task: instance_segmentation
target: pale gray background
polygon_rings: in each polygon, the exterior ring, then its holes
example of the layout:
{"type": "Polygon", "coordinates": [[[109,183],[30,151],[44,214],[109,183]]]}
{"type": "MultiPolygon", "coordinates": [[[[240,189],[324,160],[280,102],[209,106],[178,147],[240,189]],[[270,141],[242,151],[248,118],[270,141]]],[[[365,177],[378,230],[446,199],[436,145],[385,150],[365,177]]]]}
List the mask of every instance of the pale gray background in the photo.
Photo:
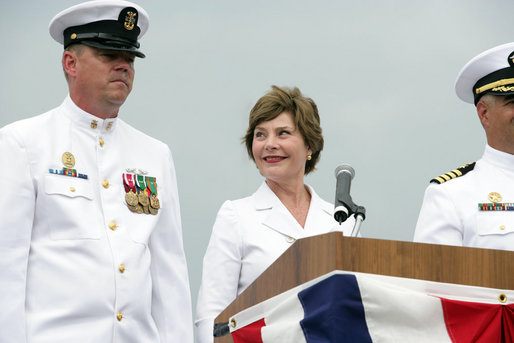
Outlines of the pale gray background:
{"type": "MultiPolygon", "coordinates": [[[[216,213],[223,201],[247,196],[256,190],[262,179],[240,142],[251,106],[273,85],[296,86],[318,103],[326,145],[318,169],[307,180],[323,198],[333,202],[335,186],[334,168],[343,162],[351,164],[357,172],[352,184],[352,196],[357,203],[366,207],[368,216],[362,227],[363,237],[411,241],[424,190],[431,178],[479,158],[483,152],[485,139],[473,106],[457,99],[453,87],[456,74],[469,59],[486,49],[514,40],[514,1],[403,0],[399,1],[215,0],[189,1],[140,0],[151,19],[149,31],[141,42],[146,59],[136,61],[136,80],[134,90],[120,112],[122,118],[143,131],[167,143],[173,151],[178,175],[185,248],[189,266],[193,304],[200,284],[202,260],[216,213]]],[[[2,35],[2,62],[0,68],[2,79],[0,127],[10,122],[44,112],[60,104],[67,92],[60,62],[62,47],[52,40],[46,27],[55,13],[79,1],[3,1],[0,28],[2,35]]]]}

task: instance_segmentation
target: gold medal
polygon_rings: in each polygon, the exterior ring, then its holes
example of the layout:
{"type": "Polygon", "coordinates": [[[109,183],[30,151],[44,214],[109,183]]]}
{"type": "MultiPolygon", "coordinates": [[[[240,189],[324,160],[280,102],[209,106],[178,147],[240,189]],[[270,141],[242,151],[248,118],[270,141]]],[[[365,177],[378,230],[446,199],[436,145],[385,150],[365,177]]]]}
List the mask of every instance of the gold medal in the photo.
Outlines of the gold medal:
{"type": "Polygon", "coordinates": [[[145,205],[147,206],[142,206],[143,210],[144,213],[146,214],[150,214],[149,205],[145,205]]]}
{"type": "Polygon", "coordinates": [[[132,212],[136,213],[137,211],[137,206],[134,206],[127,204],[128,209],[132,212]]]}
{"type": "Polygon", "coordinates": [[[138,204],[138,197],[133,190],[130,190],[127,194],[126,192],[125,198],[127,205],[134,207],[138,204]]]}
{"type": "Polygon", "coordinates": [[[136,207],[136,213],[140,214],[143,213],[143,207],[139,204],[138,204],[134,207],[136,207]]]}
{"type": "Polygon", "coordinates": [[[140,192],[138,196],[138,198],[139,204],[140,204],[144,207],[149,205],[149,199],[145,192],[140,192]]]}
{"type": "Polygon", "coordinates": [[[502,201],[502,197],[499,193],[495,192],[491,192],[490,194],[489,192],[488,198],[491,202],[496,203],[498,203],[502,201]]]}
{"type": "Polygon", "coordinates": [[[160,202],[156,195],[155,194],[151,194],[153,195],[150,198],[150,203],[151,207],[158,210],[160,207],[160,202]]]}
{"type": "Polygon", "coordinates": [[[150,214],[155,215],[158,213],[158,209],[154,208],[150,206],[149,208],[150,214]]]}

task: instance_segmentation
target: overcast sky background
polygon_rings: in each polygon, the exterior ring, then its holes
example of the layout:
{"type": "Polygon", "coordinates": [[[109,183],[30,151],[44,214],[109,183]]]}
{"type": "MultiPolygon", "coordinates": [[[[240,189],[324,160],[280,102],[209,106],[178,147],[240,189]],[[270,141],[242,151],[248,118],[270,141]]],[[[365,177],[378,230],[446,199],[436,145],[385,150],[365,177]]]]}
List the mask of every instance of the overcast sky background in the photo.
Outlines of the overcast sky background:
{"type": "MultiPolygon", "coordinates": [[[[323,198],[333,202],[335,191],[334,169],[343,162],[352,165],[356,172],[351,191],[354,202],[367,208],[367,218],[362,227],[363,237],[410,241],[412,237],[424,191],[431,178],[479,158],[483,153],[485,138],[473,106],[458,100],[453,89],[456,76],[465,63],[480,52],[500,44],[514,41],[514,2],[505,0],[478,1],[408,0],[389,1],[303,0],[218,0],[184,1],[140,0],[139,4],[150,14],[150,28],[141,41],[141,49],[148,57],[136,61],[135,87],[119,114],[125,121],[168,144],[173,152],[178,176],[185,249],[187,255],[194,304],[200,283],[202,261],[216,214],[224,200],[241,198],[254,192],[263,180],[240,141],[246,129],[249,111],[258,98],[270,89],[270,85],[298,86],[305,95],[313,98],[319,107],[325,143],[318,169],[305,179],[323,198]]],[[[48,35],[48,23],[56,13],[80,1],[3,1],[0,31],[4,33],[0,70],[2,80],[0,127],[10,122],[42,113],[59,105],[68,92],[60,63],[62,47],[48,35]]]]}

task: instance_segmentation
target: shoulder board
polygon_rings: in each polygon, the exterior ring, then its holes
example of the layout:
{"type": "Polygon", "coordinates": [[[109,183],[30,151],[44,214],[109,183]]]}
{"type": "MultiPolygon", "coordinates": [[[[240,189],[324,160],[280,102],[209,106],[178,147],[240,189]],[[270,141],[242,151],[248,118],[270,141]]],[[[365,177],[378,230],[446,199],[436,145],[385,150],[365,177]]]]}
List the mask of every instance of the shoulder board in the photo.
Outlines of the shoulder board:
{"type": "Polygon", "coordinates": [[[430,183],[436,183],[441,184],[445,182],[461,176],[464,175],[470,171],[474,169],[475,163],[476,162],[472,162],[462,166],[447,173],[441,175],[431,180],[430,179],[430,183]]]}

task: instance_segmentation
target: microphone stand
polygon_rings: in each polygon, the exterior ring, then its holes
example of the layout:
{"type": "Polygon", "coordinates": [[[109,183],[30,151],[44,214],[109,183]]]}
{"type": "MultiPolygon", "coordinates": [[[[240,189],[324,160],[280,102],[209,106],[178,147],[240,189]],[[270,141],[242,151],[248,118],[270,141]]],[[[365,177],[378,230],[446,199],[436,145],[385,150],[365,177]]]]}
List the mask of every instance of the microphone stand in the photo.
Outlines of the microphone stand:
{"type": "Polygon", "coordinates": [[[342,203],[344,207],[349,212],[345,218],[341,218],[340,224],[353,214],[355,218],[355,222],[354,227],[351,233],[350,237],[357,237],[360,232],[360,227],[365,218],[366,214],[366,210],[363,206],[359,206],[354,203],[349,195],[348,198],[343,200],[342,203]]]}
{"type": "Polygon", "coordinates": [[[351,237],[356,237],[359,235],[360,231],[360,227],[365,218],[365,208],[362,206],[356,206],[356,209],[354,213],[355,221],[354,227],[351,234],[351,237]]]}

